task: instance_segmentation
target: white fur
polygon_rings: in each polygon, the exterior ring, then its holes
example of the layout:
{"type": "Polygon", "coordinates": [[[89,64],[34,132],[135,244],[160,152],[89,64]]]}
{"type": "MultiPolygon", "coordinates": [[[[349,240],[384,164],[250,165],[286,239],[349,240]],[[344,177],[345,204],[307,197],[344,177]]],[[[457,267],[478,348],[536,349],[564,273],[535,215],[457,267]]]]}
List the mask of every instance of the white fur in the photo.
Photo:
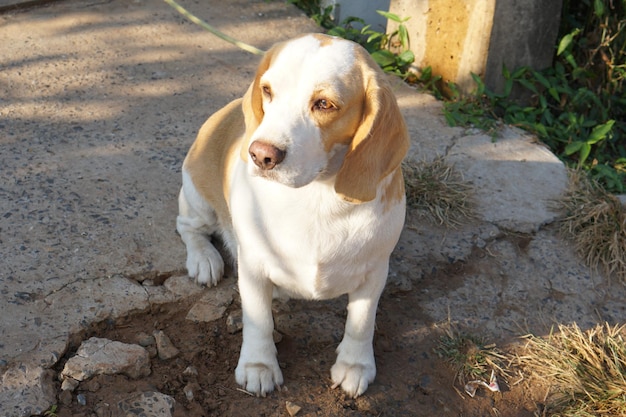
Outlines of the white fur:
{"type": "Polygon", "coordinates": [[[404,224],[405,198],[385,207],[382,195],[393,174],[380,182],[377,197],[369,202],[354,205],[339,198],[333,189],[335,175],[345,153],[345,146],[336,146],[329,152],[325,152],[320,129],[309,116],[311,95],[321,85],[331,89],[337,74],[343,74],[351,68],[355,58],[349,43],[339,42],[323,47],[315,37],[305,37],[287,44],[260,80],[271,85],[273,97],[263,102],[264,118],[250,141],[262,139],[287,150],[285,160],[269,172],[262,172],[251,162],[237,157],[232,167],[229,202],[233,230],[218,221],[210,204],[202,198],[187,175],[183,172],[183,186],[179,197],[180,209],[177,226],[188,251],[187,269],[200,283],[215,285],[223,272],[223,261],[208,238],[209,234],[220,233],[230,248],[236,248],[240,291],[243,311],[243,341],[235,380],[248,391],[262,396],[284,383],[272,338],[273,326],[271,303],[274,291],[305,299],[326,299],[349,293],[348,314],[344,337],[337,349],[337,360],[330,371],[334,387],[341,386],[351,397],[362,394],[375,377],[376,371],[372,343],[377,305],[387,277],[389,257],[404,224]]]}

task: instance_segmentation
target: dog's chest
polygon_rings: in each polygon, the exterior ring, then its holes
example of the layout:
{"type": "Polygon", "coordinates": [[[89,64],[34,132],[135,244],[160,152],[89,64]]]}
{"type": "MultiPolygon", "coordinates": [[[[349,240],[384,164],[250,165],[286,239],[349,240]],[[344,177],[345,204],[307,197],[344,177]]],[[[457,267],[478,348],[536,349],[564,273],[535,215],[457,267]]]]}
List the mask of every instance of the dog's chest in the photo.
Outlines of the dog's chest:
{"type": "Polygon", "coordinates": [[[376,210],[376,204],[355,205],[339,201],[330,187],[323,184],[316,184],[297,189],[287,188],[262,179],[250,178],[250,187],[241,184],[233,189],[231,204],[233,223],[239,244],[239,262],[255,273],[264,274],[286,292],[306,298],[321,299],[334,297],[349,292],[358,286],[372,267],[382,258],[389,256],[389,240],[394,238],[388,231],[396,228],[388,215],[376,210]]]}

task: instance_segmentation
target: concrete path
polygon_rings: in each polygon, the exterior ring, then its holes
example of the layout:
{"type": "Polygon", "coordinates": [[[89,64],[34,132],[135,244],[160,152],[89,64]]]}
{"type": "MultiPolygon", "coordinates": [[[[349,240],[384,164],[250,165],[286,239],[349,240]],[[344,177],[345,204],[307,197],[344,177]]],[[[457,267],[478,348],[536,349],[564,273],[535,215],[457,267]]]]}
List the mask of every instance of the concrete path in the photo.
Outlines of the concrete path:
{"type": "MultiPolygon", "coordinates": [[[[184,20],[166,4],[158,0],[109,1],[60,1],[42,7],[0,16],[0,260],[0,416],[42,414],[54,401],[51,367],[91,324],[147,309],[152,305],[184,299],[199,290],[184,277],[184,246],[174,231],[181,162],[197,130],[209,114],[246,91],[259,58],[243,52],[184,20]],[[150,286],[138,284],[147,280],[165,285],[150,286]]],[[[502,255],[498,268],[504,268],[514,286],[499,281],[494,288],[492,275],[478,272],[450,294],[433,292],[432,302],[425,307],[436,321],[445,319],[451,301],[466,323],[497,329],[503,322],[484,318],[496,311],[502,294],[526,297],[532,309],[539,303],[522,286],[554,287],[576,298],[573,308],[550,304],[550,316],[593,323],[596,304],[603,302],[603,319],[623,320],[621,301],[625,295],[622,287],[597,289],[602,277],[592,277],[555,233],[542,229],[559,215],[549,209],[548,200],[559,197],[566,185],[565,169],[552,154],[519,131],[505,128],[502,139],[494,143],[487,135],[446,126],[441,115],[441,104],[399,83],[395,88],[413,137],[412,158],[428,160],[442,154],[476,185],[479,220],[456,232],[425,224],[406,232],[393,260],[390,284],[412,289],[434,265],[465,259],[476,245],[489,245],[502,255]],[[497,239],[506,232],[529,234],[531,256],[517,263],[520,254],[497,239]],[[478,302],[488,311],[475,311],[478,302]],[[576,278],[563,283],[568,273],[576,278]]],[[[196,15],[245,42],[266,50],[274,42],[319,29],[298,10],[282,1],[225,1],[181,2],[196,15]]],[[[504,313],[505,327],[522,318],[524,310],[504,313]]]]}

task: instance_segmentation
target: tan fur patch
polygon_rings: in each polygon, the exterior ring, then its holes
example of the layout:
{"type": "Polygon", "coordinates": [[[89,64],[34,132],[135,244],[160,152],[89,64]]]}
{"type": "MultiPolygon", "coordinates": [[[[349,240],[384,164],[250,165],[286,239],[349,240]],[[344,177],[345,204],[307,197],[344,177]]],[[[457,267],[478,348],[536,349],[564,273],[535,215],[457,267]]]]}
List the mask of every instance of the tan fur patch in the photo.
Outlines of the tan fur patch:
{"type": "Polygon", "coordinates": [[[360,64],[365,86],[365,104],[363,121],[357,130],[351,143],[343,164],[338,173],[335,185],[335,191],[347,201],[359,203],[373,200],[376,196],[377,188],[380,181],[399,167],[409,147],[408,131],[392,91],[381,70],[363,48],[357,47],[355,51],[360,64]]]}
{"type": "Polygon", "coordinates": [[[388,185],[384,189],[381,198],[383,205],[383,212],[387,212],[390,208],[402,200],[405,195],[405,191],[404,180],[401,168],[399,166],[394,173],[388,185]]]}
{"type": "Polygon", "coordinates": [[[230,215],[228,207],[230,176],[231,168],[237,155],[236,149],[240,144],[245,130],[241,99],[236,99],[210,117],[201,128],[195,141],[189,151],[183,165],[183,169],[188,173],[196,189],[206,201],[212,205],[216,212],[220,222],[230,224],[230,215]]]}

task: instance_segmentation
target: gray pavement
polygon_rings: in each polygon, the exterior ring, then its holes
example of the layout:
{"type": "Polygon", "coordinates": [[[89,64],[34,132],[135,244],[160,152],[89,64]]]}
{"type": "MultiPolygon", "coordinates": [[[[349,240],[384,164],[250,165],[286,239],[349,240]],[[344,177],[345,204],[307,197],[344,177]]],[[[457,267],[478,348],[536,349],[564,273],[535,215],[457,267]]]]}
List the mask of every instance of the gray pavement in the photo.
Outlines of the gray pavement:
{"type": "MultiPolygon", "coordinates": [[[[246,91],[259,58],[243,52],[184,20],[166,4],[158,0],[61,1],[37,8],[0,15],[0,257],[3,267],[0,272],[0,416],[39,414],[54,402],[49,370],[90,324],[147,309],[152,305],[184,299],[200,290],[184,277],[184,246],[174,231],[181,162],[198,129],[208,115],[246,91]],[[139,283],[149,279],[166,285],[148,286],[139,283]]],[[[564,191],[567,181],[564,165],[526,134],[511,128],[504,129],[501,140],[495,141],[479,132],[447,127],[441,115],[441,103],[398,82],[396,92],[413,138],[411,158],[427,160],[443,154],[475,185],[479,219],[456,232],[423,223],[406,230],[392,262],[390,284],[419,291],[428,285],[428,272],[434,266],[468,258],[474,247],[489,247],[495,258],[485,260],[481,268],[449,292],[432,287],[432,302],[423,307],[436,321],[446,319],[452,301],[460,322],[513,334],[514,323],[560,320],[591,324],[599,320],[623,321],[624,288],[588,271],[548,225],[559,216],[548,203],[564,191]],[[524,253],[500,239],[506,233],[524,234],[530,241],[524,253]],[[523,305],[502,312],[502,298],[517,299],[523,305]],[[565,302],[553,302],[545,296],[554,288],[566,295],[565,302]],[[529,311],[543,311],[535,321],[529,311]]],[[[283,1],[182,1],[193,13],[231,35],[262,49],[301,33],[319,30],[300,11],[283,1]]]]}

